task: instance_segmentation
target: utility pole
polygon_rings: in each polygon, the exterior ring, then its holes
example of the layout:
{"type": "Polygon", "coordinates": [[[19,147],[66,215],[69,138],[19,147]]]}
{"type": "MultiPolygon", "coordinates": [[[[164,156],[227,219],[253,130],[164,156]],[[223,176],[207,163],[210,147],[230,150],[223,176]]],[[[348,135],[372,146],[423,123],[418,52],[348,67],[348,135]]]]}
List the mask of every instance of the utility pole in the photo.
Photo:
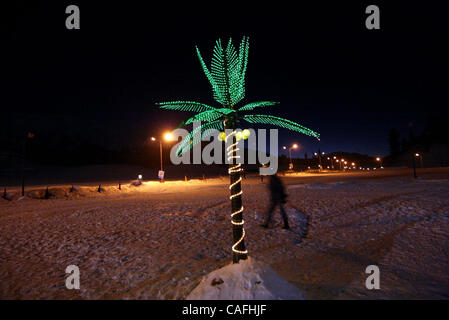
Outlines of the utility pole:
{"type": "Polygon", "coordinates": [[[422,154],[418,153],[416,153],[415,156],[418,157],[419,157],[420,161],[420,167],[423,168],[423,161],[422,154]]]}
{"type": "Polygon", "coordinates": [[[159,170],[163,171],[163,165],[162,150],[162,144],[161,140],[159,140],[160,148],[160,163],[161,169],[159,170]]]}
{"type": "Polygon", "coordinates": [[[412,160],[413,168],[414,178],[417,179],[416,169],[415,156],[416,155],[412,155],[413,162],[412,160]]]}
{"type": "Polygon", "coordinates": [[[320,173],[321,171],[321,151],[322,150],[318,149],[318,166],[320,169],[320,173]]]}
{"type": "Polygon", "coordinates": [[[25,173],[24,175],[25,170],[25,166],[26,150],[26,145],[28,141],[28,139],[30,139],[34,138],[34,134],[32,133],[28,133],[26,138],[23,140],[22,157],[22,178],[21,195],[24,196],[25,196],[25,191],[24,193],[25,185],[25,173]]]}
{"type": "Polygon", "coordinates": [[[25,177],[24,179],[25,164],[26,148],[26,144],[27,140],[25,139],[23,143],[22,150],[22,175],[21,188],[21,192],[22,198],[25,194],[24,189],[25,177]]]}
{"type": "Polygon", "coordinates": [[[290,171],[293,167],[292,159],[291,152],[291,148],[289,148],[289,156],[290,160],[289,167],[290,171]]]}
{"type": "MultiPolygon", "coordinates": [[[[151,141],[159,141],[160,157],[160,171],[163,172],[163,157],[162,153],[163,149],[162,144],[162,139],[164,139],[167,141],[173,141],[173,135],[170,133],[164,133],[166,134],[162,137],[157,139],[154,137],[150,137],[151,141]]],[[[164,177],[160,177],[160,181],[161,183],[164,182],[164,177]]]]}

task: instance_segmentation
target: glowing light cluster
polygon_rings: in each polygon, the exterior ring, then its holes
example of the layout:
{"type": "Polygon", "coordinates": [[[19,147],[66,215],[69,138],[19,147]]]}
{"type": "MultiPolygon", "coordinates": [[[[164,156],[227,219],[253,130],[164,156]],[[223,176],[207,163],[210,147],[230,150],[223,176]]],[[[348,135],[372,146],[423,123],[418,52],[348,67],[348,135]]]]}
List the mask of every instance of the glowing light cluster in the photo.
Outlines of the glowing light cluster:
{"type": "MultiPolygon", "coordinates": [[[[236,140],[239,141],[242,139],[246,140],[247,139],[248,139],[251,133],[249,129],[245,129],[242,131],[236,131],[235,134],[236,140]]],[[[224,132],[220,132],[218,136],[218,140],[221,141],[225,141],[226,139],[226,133],[224,132]]]]}
{"type": "MultiPolygon", "coordinates": [[[[238,159],[241,157],[236,153],[240,150],[237,147],[238,142],[235,142],[230,145],[227,148],[228,162],[232,164],[234,159],[238,159]]],[[[240,239],[234,243],[232,247],[232,251],[239,254],[247,254],[247,250],[242,251],[235,248],[245,239],[245,231],[242,226],[242,235],[240,239]]],[[[242,177],[240,176],[234,183],[230,184],[229,188],[231,193],[230,200],[243,194],[243,191],[241,190],[237,193],[233,193],[232,188],[242,181],[242,177]]],[[[227,170],[230,175],[233,173],[239,173],[243,171],[241,164],[236,162],[227,170]]],[[[234,216],[244,211],[244,207],[242,205],[241,208],[231,214],[231,223],[234,225],[244,225],[244,219],[240,222],[234,220],[234,216]]],[[[235,130],[225,137],[225,143],[231,137],[236,135],[237,131],[235,130]]]]}

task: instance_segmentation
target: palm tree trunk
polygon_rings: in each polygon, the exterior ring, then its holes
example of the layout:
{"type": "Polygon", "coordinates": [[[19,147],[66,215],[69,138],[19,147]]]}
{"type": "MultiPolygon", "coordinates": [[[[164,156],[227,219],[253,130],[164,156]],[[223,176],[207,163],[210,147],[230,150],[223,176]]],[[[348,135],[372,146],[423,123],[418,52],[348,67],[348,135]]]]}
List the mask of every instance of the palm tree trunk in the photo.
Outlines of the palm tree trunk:
{"type": "MultiPolygon", "coordinates": [[[[247,260],[247,252],[244,241],[245,232],[243,226],[243,213],[241,185],[241,173],[242,171],[241,164],[237,164],[237,143],[234,131],[233,133],[227,136],[227,139],[232,139],[230,145],[226,151],[227,151],[229,163],[230,187],[231,211],[231,222],[233,226],[233,244],[232,248],[233,254],[233,263],[237,263],[241,260],[247,260]]],[[[226,129],[234,130],[227,125],[226,129]]]]}
{"type": "MultiPolygon", "coordinates": [[[[239,212],[232,217],[233,229],[233,247],[233,262],[238,263],[240,259],[243,260],[247,259],[247,252],[245,246],[244,239],[243,218],[243,214],[242,199],[241,194],[236,196],[231,199],[231,209],[232,213],[239,212]],[[238,244],[235,246],[237,242],[238,244]]],[[[241,172],[235,173],[230,173],[230,184],[234,185],[231,189],[231,196],[237,194],[241,193],[241,172]]],[[[230,169],[232,166],[230,164],[230,169]]]]}

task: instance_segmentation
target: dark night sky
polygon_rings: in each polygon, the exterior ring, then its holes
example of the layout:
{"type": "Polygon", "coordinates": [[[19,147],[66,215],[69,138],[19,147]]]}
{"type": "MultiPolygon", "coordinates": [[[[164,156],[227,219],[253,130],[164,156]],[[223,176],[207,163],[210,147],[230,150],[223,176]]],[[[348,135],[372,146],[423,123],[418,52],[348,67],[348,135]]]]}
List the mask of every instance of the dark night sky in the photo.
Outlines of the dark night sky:
{"type": "Polygon", "coordinates": [[[194,46],[198,45],[208,62],[215,40],[220,37],[227,41],[229,35],[238,42],[244,34],[250,36],[250,52],[248,69],[246,102],[261,100],[278,100],[282,104],[266,112],[291,119],[320,132],[322,136],[320,146],[311,138],[281,129],[281,145],[298,141],[309,154],[320,148],[325,152],[342,151],[381,155],[388,154],[388,130],[396,126],[405,137],[411,122],[417,134],[422,130],[427,116],[447,109],[447,88],[442,81],[447,65],[447,55],[443,49],[447,39],[447,9],[437,5],[419,6],[405,2],[392,5],[378,3],[381,11],[381,30],[368,31],[365,27],[365,7],[372,3],[335,4],[331,5],[321,2],[312,7],[278,2],[277,7],[260,2],[250,5],[226,2],[226,9],[218,13],[211,1],[204,5],[178,4],[157,5],[126,1],[119,4],[100,2],[61,1],[41,4],[20,1],[3,13],[8,23],[2,47],[5,53],[3,75],[7,81],[2,106],[7,111],[17,133],[34,131],[38,134],[47,130],[74,135],[77,139],[95,141],[112,147],[141,141],[146,137],[176,126],[188,113],[160,111],[153,104],[158,101],[191,100],[214,104],[209,87],[195,54],[194,46]],[[70,4],[78,4],[81,11],[81,30],[66,30],[65,25],[65,7],[70,4]]]}

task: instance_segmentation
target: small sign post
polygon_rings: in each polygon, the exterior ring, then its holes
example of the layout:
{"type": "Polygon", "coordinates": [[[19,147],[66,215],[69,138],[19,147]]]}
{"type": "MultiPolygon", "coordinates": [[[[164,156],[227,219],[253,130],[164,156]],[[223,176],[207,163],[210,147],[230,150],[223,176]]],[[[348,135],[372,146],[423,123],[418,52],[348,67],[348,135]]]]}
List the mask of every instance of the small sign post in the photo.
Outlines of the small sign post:
{"type": "Polygon", "coordinates": [[[165,171],[159,170],[158,175],[159,180],[160,178],[160,182],[164,182],[164,177],[165,171]]]}

